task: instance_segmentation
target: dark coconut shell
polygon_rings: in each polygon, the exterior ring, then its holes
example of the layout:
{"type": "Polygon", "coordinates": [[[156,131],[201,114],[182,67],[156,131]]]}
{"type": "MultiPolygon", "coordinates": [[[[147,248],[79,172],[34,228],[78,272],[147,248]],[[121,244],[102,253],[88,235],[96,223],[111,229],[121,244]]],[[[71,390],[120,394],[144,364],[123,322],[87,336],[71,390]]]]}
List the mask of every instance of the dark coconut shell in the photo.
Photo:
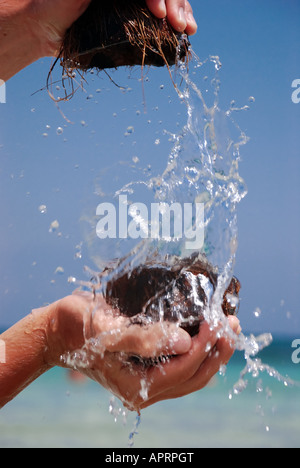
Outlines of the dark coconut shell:
{"type": "MultiPolygon", "coordinates": [[[[172,322],[177,323],[192,336],[196,335],[203,320],[203,314],[204,310],[217,287],[218,275],[206,259],[197,257],[196,260],[188,259],[175,261],[172,267],[144,265],[137,268],[128,274],[124,274],[107,284],[106,295],[107,302],[112,306],[119,309],[122,314],[131,317],[133,323],[140,324],[145,324],[163,319],[172,322]]],[[[238,303],[238,298],[241,287],[239,280],[233,277],[224,295],[222,307],[225,315],[238,315],[238,306],[233,304],[238,303]],[[236,297],[236,301],[231,302],[228,298],[228,294],[236,297]]]]}

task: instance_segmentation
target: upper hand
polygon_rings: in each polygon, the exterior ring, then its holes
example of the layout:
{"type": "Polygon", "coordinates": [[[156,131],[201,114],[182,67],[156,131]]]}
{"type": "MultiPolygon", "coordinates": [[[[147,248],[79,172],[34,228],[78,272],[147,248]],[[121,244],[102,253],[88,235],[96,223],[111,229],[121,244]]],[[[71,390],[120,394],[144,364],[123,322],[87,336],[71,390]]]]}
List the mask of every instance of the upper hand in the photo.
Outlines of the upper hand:
{"type": "MultiPolygon", "coordinates": [[[[82,15],[89,5],[91,0],[32,0],[29,10],[29,16],[34,22],[37,33],[38,39],[43,42],[42,50],[42,54],[46,56],[52,55],[56,55],[60,48],[64,36],[68,28],[82,15]]],[[[195,21],[190,3],[186,0],[146,0],[147,5],[151,12],[159,18],[167,17],[171,25],[178,31],[184,31],[190,35],[195,34],[197,30],[197,26],[195,21]]]]}

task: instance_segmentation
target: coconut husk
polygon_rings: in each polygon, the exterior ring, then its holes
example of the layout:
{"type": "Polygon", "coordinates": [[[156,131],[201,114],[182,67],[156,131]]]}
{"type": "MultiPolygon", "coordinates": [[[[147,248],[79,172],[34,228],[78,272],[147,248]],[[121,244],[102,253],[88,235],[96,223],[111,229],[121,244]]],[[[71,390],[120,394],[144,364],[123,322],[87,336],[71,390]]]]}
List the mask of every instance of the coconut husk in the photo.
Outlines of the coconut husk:
{"type": "MultiPolygon", "coordinates": [[[[109,282],[106,289],[106,300],[111,306],[120,310],[121,314],[131,318],[132,322],[141,325],[162,320],[177,323],[192,336],[196,335],[203,320],[204,311],[217,287],[218,275],[214,269],[204,257],[198,257],[181,260],[175,259],[171,268],[166,265],[154,266],[150,264],[141,266],[128,273],[122,275],[118,278],[109,282]]],[[[239,281],[234,276],[224,295],[222,307],[225,316],[238,314],[238,298],[241,286],[239,281]],[[230,301],[230,296],[236,297],[237,301],[230,301]]]]}
{"type": "Polygon", "coordinates": [[[174,65],[179,60],[186,60],[189,56],[189,42],[187,36],[175,32],[166,19],[158,19],[152,15],[146,5],[145,0],[111,0],[107,2],[100,0],[93,0],[86,11],[71,27],[67,32],[64,39],[59,57],[65,70],[80,70],[85,72],[91,69],[105,70],[122,66],[148,65],[157,67],[174,65]]]}

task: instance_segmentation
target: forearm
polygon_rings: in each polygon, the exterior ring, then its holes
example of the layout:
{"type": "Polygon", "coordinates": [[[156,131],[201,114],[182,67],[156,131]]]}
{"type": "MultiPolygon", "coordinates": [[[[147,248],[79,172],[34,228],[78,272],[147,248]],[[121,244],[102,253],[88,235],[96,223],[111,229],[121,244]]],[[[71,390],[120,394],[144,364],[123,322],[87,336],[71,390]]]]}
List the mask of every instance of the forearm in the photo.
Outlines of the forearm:
{"type": "Polygon", "coordinates": [[[45,45],[41,43],[39,32],[40,25],[35,21],[32,9],[32,0],[0,0],[0,79],[6,81],[24,68],[45,55],[44,51],[45,45]]]}
{"type": "Polygon", "coordinates": [[[47,308],[34,311],[0,336],[1,351],[0,368],[0,409],[11,400],[37,378],[51,368],[44,358],[47,350],[47,331],[49,320],[47,308]]]}

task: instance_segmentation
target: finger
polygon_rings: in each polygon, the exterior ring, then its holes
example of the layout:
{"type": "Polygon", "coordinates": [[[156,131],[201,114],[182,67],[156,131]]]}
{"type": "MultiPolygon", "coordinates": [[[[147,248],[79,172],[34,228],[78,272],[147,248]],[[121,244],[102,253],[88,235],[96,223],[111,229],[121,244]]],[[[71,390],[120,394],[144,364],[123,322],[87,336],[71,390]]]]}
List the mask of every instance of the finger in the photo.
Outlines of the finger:
{"type": "Polygon", "coordinates": [[[146,3],[149,9],[156,17],[161,19],[166,17],[167,15],[166,5],[165,0],[146,0],[146,3]]]}
{"type": "Polygon", "coordinates": [[[167,13],[167,17],[170,23],[176,31],[184,32],[187,26],[186,11],[185,12],[186,6],[186,0],[166,0],[167,13]]]}
{"type": "Polygon", "coordinates": [[[229,324],[231,328],[236,335],[240,335],[240,334],[242,330],[239,319],[237,317],[233,316],[229,316],[228,319],[229,324]]]}
{"type": "MultiPolygon", "coordinates": [[[[202,324],[197,340],[198,351],[202,350],[205,343],[205,354],[199,355],[198,368],[193,372],[191,367],[192,374],[190,378],[180,382],[180,379],[177,380],[177,384],[154,395],[146,401],[142,402],[142,408],[145,408],[161,400],[178,398],[203,389],[219,371],[222,365],[227,364],[234,353],[234,341],[231,336],[217,340],[214,332],[210,332],[207,324],[202,324]]],[[[239,334],[241,329],[239,320],[235,317],[229,317],[228,321],[231,328],[235,333],[239,334]]],[[[174,360],[174,364],[178,364],[179,359],[183,360],[183,357],[174,360]]],[[[189,363],[186,362],[186,370],[189,363]]]]}
{"type": "Polygon", "coordinates": [[[209,381],[218,371],[222,363],[230,359],[233,349],[226,340],[222,341],[217,339],[217,330],[211,330],[207,323],[203,322],[197,337],[193,338],[193,345],[190,351],[183,356],[179,356],[172,359],[168,363],[145,370],[137,371],[134,376],[132,375],[128,382],[128,397],[126,406],[132,410],[140,410],[160,401],[173,398],[177,398],[199,390],[205,387],[209,381]]]}
{"type": "Polygon", "coordinates": [[[146,0],[147,5],[150,10],[156,17],[161,18],[167,17],[170,23],[175,30],[183,32],[184,31],[189,35],[194,35],[197,31],[197,24],[193,15],[193,11],[191,6],[189,2],[185,0],[146,0]]]}
{"type": "Polygon", "coordinates": [[[189,393],[184,393],[185,395],[203,389],[220,370],[223,365],[227,365],[233,355],[235,350],[231,341],[225,338],[221,338],[216,345],[207,358],[203,363],[190,381],[188,382],[184,391],[189,393]]]}
{"type": "Polygon", "coordinates": [[[185,30],[186,34],[191,35],[189,36],[196,34],[198,27],[195,19],[193,14],[193,10],[189,2],[186,2],[185,13],[187,24],[187,26],[185,30]]]}
{"type": "Polygon", "coordinates": [[[200,366],[197,372],[192,377],[192,378],[182,384],[170,389],[141,403],[141,410],[156,403],[163,400],[179,398],[201,390],[207,386],[212,379],[219,371],[222,365],[227,364],[234,353],[234,349],[229,341],[223,338],[218,341],[218,343],[209,354],[205,360],[200,366]]]}
{"type": "MultiPolygon", "coordinates": [[[[118,310],[112,310],[102,296],[98,296],[95,305],[90,333],[91,337],[95,338],[94,343],[98,344],[100,353],[107,351],[114,353],[120,352],[145,358],[151,358],[158,357],[162,355],[179,355],[188,352],[192,344],[191,336],[177,325],[169,322],[160,322],[143,326],[131,323],[130,319],[120,314],[118,310]]],[[[86,329],[89,329],[87,324],[86,329]]]]}
{"type": "Polygon", "coordinates": [[[153,324],[148,326],[132,325],[127,322],[125,327],[124,324],[121,328],[108,332],[103,338],[102,343],[108,352],[122,352],[131,355],[135,355],[144,358],[151,358],[158,357],[162,355],[179,355],[187,353],[190,349],[192,344],[192,340],[189,334],[174,324],[164,322],[153,324]]]}
{"type": "MultiPolygon", "coordinates": [[[[235,351],[235,342],[232,336],[221,337],[211,349],[207,357],[193,376],[185,385],[183,396],[196,391],[203,389],[219,371],[222,365],[227,365],[235,351]]],[[[229,317],[228,320],[230,326],[234,333],[239,334],[241,329],[239,320],[235,317],[229,317]]]]}
{"type": "Polygon", "coordinates": [[[192,339],[192,346],[188,353],[174,358],[160,367],[161,366],[156,366],[148,370],[147,378],[150,385],[149,397],[153,398],[161,394],[174,387],[178,387],[185,384],[198,370],[200,365],[205,361],[212,346],[216,344],[217,340],[215,331],[210,329],[208,323],[204,322],[201,325],[199,334],[192,339]],[[208,343],[210,343],[210,347],[207,347],[208,343]]]}

